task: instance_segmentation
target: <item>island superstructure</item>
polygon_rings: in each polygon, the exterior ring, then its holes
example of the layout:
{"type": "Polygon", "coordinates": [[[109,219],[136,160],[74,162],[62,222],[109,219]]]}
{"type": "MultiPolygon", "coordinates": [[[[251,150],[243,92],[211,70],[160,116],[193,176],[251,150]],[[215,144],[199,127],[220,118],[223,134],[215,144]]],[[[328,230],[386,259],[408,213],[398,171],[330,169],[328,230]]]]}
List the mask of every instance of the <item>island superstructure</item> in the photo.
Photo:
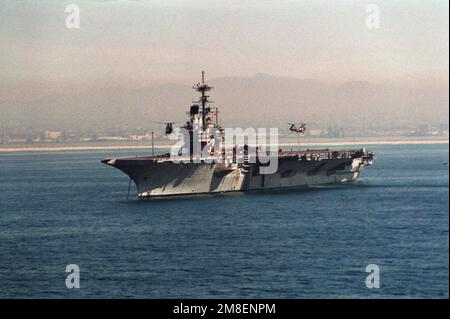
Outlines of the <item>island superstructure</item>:
{"type": "Polygon", "coordinates": [[[272,158],[277,160],[277,170],[271,174],[261,173],[261,168],[268,165],[260,159],[261,150],[257,145],[235,145],[231,151],[225,148],[223,129],[220,125],[218,107],[212,107],[208,94],[213,88],[206,83],[202,71],[202,81],[192,87],[201,94],[199,99],[189,109],[187,121],[181,128],[188,132],[188,140],[184,142],[190,150],[180,149],[179,154],[185,152],[189,154],[181,162],[179,157],[175,160],[172,153],[167,153],[155,156],[112,158],[103,159],[102,162],[123,171],[136,185],[139,199],[168,196],[221,193],[230,192],[242,192],[256,190],[280,189],[350,182],[354,181],[358,178],[365,167],[372,165],[374,158],[374,154],[363,149],[351,150],[312,150],[286,151],[279,149],[275,152],[263,152],[272,158]],[[197,141],[201,149],[208,148],[208,151],[199,157],[195,157],[194,147],[197,141]],[[220,141],[210,141],[220,135],[220,141]],[[214,136],[211,132],[219,133],[214,136]]]}

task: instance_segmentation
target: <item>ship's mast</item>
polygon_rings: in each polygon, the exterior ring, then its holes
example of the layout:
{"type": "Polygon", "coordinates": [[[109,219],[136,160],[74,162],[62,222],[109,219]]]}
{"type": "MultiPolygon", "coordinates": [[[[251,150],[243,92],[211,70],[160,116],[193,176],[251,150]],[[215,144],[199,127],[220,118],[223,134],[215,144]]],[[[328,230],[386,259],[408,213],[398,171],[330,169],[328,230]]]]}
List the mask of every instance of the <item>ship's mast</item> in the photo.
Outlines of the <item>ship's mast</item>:
{"type": "Polygon", "coordinates": [[[205,118],[208,112],[206,107],[208,103],[212,103],[213,102],[208,100],[209,96],[205,93],[209,91],[214,88],[205,83],[205,71],[202,71],[202,82],[197,84],[193,86],[193,90],[194,89],[202,94],[199,101],[194,102],[201,103],[201,107],[202,131],[205,131],[206,127],[206,123],[205,118]]]}
{"type": "Polygon", "coordinates": [[[191,154],[193,154],[193,150],[194,136],[198,136],[202,150],[208,143],[215,142],[218,137],[219,138],[218,142],[224,143],[224,139],[223,130],[220,126],[218,120],[218,108],[216,107],[212,110],[209,103],[214,103],[214,101],[210,101],[207,93],[214,88],[205,82],[205,72],[202,70],[202,75],[201,82],[196,83],[193,87],[194,90],[201,93],[201,94],[198,100],[194,100],[189,112],[189,120],[184,127],[190,132],[190,144],[191,154]],[[199,134],[198,135],[194,134],[194,131],[199,134]],[[210,115],[214,114],[214,116],[210,115]]]}
{"type": "MultiPolygon", "coordinates": [[[[201,91],[202,95],[201,99],[202,103],[202,130],[205,130],[205,106],[207,101],[207,97],[205,94],[205,89],[202,89],[201,91]]],[[[202,71],[202,84],[203,88],[205,84],[204,78],[205,80],[205,71],[202,71]]]]}

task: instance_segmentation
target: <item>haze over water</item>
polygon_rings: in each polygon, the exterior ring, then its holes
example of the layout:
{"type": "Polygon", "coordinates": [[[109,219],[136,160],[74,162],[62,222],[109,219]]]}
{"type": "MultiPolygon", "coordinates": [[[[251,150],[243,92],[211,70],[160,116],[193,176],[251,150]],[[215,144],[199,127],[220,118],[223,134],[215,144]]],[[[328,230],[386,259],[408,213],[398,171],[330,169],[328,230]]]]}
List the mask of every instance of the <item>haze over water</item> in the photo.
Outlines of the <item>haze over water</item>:
{"type": "Polygon", "coordinates": [[[443,0],[423,1],[375,1],[379,8],[379,28],[368,28],[367,1],[180,1],[176,0],[164,1],[45,1],[1,1],[0,6],[0,50],[0,91],[0,129],[30,131],[48,129],[94,130],[115,127],[159,127],[153,122],[168,121],[183,121],[183,115],[195,96],[190,86],[199,80],[201,70],[207,71],[207,78],[217,89],[211,94],[223,112],[225,126],[286,125],[287,120],[305,121],[342,127],[359,126],[376,128],[425,125],[448,125],[448,2],[443,0]],[[75,3],[80,8],[80,29],[66,28],[66,6],[75,3]]]}

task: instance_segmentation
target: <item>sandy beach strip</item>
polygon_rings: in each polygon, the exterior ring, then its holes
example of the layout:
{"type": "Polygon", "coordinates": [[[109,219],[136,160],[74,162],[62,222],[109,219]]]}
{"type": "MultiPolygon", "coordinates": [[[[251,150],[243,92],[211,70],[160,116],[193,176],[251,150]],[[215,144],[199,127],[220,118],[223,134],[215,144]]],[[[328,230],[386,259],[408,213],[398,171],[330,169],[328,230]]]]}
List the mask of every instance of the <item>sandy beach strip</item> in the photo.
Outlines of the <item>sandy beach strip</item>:
{"type": "MultiPolygon", "coordinates": [[[[110,146],[66,146],[44,147],[27,147],[5,148],[0,148],[0,153],[3,152],[45,152],[68,151],[87,151],[108,150],[119,150],[124,149],[122,150],[133,149],[151,149],[151,146],[141,145],[120,145],[114,146],[108,145],[110,146]]],[[[170,145],[160,145],[162,146],[155,147],[155,149],[170,148],[170,145]]]]}
{"type": "MultiPolygon", "coordinates": [[[[444,144],[449,144],[449,140],[403,140],[375,141],[344,141],[312,142],[295,143],[285,142],[279,143],[279,147],[295,147],[299,146],[303,147],[316,146],[357,146],[380,145],[421,145],[444,144]]],[[[151,149],[151,145],[124,145],[92,146],[87,146],[47,146],[25,147],[0,147],[0,153],[13,152],[45,152],[78,151],[117,150],[136,150],[144,149],[146,150],[151,149]]],[[[157,149],[169,149],[173,145],[159,145],[154,147],[157,149]]]]}
{"type": "Polygon", "coordinates": [[[394,140],[390,141],[359,141],[337,142],[321,142],[313,143],[315,142],[299,143],[281,143],[278,145],[285,146],[331,146],[362,145],[422,145],[445,144],[449,144],[449,140],[394,140]]]}

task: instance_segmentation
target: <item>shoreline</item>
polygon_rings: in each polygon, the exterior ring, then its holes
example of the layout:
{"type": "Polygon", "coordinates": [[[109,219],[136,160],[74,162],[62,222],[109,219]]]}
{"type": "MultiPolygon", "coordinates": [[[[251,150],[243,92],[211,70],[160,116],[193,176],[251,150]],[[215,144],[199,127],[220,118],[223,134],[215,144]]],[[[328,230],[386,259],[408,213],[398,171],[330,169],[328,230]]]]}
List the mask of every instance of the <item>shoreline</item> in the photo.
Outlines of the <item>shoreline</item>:
{"type": "MultiPolygon", "coordinates": [[[[346,141],[312,142],[310,141],[301,143],[295,142],[285,142],[279,143],[279,147],[308,146],[354,146],[377,145],[422,145],[445,144],[449,144],[449,140],[441,139],[437,140],[400,140],[358,141],[346,141]]],[[[47,152],[70,151],[87,151],[110,150],[122,150],[145,149],[152,149],[151,145],[117,145],[97,146],[88,145],[84,146],[58,146],[16,147],[0,147],[0,153],[19,152],[47,152]]],[[[154,150],[162,149],[167,149],[173,146],[168,144],[166,145],[155,145],[154,150]]]]}

